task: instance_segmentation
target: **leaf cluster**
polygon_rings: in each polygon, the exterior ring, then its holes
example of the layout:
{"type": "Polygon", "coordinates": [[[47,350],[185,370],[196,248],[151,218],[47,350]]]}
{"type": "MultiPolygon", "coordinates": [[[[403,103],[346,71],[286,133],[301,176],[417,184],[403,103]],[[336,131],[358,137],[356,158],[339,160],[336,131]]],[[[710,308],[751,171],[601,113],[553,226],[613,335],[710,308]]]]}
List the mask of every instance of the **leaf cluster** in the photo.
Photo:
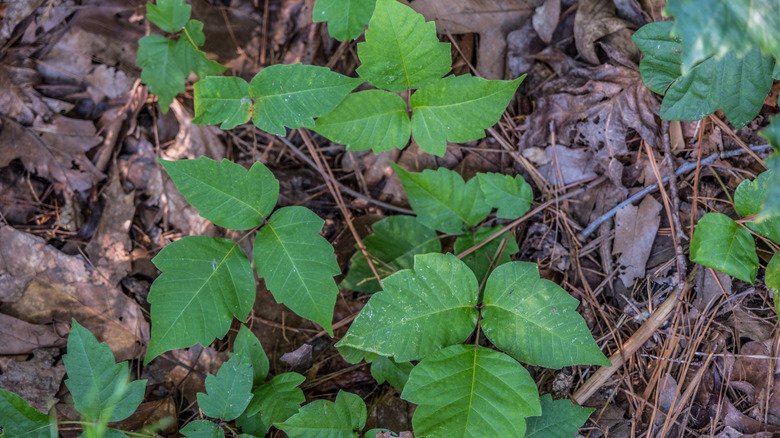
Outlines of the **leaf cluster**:
{"type": "Polygon", "coordinates": [[[167,112],[175,96],[184,91],[187,78],[193,72],[199,77],[203,77],[221,74],[227,68],[209,59],[200,48],[205,42],[205,36],[203,32],[203,23],[190,17],[192,8],[182,0],[157,0],[156,4],[150,2],[146,4],[147,18],[160,29],[174,35],[170,38],[157,34],[148,35],[140,39],[136,63],[142,68],[141,81],[148,86],[150,91],[158,96],[160,107],[163,112],[167,112]]]}
{"type": "MultiPolygon", "coordinates": [[[[780,3],[773,0],[743,0],[723,1],[697,0],[668,0],[665,11],[675,20],[646,24],[632,38],[644,55],[640,65],[640,72],[645,83],[651,90],[663,96],[660,117],[671,120],[698,120],[721,108],[736,128],[741,128],[757,116],[771,88],[772,80],[780,77],[778,62],[780,57],[780,3]]],[[[775,172],[770,185],[770,194],[760,212],[761,216],[780,215],[780,172],[775,172]]],[[[766,130],[766,136],[775,137],[778,129],[776,120],[766,130]]],[[[777,158],[772,158],[770,167],[777,168],[777,158]]],[[[774,141],[776,151],[779,143],[774,141]]]]}
{"type": "Polygon", "coordinates": [[[465,142],[483,138],[485,130],[497,122],[523,78],[510,81],[488,80],[469,75],[445,76],[453,68],[449,44],[438,41],[435,25],[409,7],[395,0],[350,0],[346,6],[339,2],[319,0],[314,9],[314,20],[328,20],[331,33],[344,38],[361,33],[366,16],[370,18],[363,42],[358,44],[358,78],[343,76],[323,67],[300,65],[277,65],[265,68],[248,83],[241,78],[213,76],[201,79],[195,86],[195,123],[220,124],[224,130],[251,121],[259,128],[272,134],[285,135],[285,128],[310,128],[334,142],[346,145],[348,150],[371,150],[378,152],[405,147],[412,138],[426,152],[440,156],[445,153],[447,142],[465,142]],[[374,88],[353,92],[355,88],[367,83],[374,88]]]}

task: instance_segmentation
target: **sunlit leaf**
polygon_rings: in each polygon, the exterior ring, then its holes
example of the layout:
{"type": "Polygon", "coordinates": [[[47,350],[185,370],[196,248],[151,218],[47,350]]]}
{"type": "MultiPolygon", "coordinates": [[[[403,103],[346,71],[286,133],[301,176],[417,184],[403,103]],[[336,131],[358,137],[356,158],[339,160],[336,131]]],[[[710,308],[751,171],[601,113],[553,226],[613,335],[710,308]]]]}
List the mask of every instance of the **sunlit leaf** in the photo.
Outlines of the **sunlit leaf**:
{"type": "Polygon", "coordinates": [[[758,260],[755,243],[749,231],[727,216],[720,213],[708,213],[701,218],[696,225],[690,246],[690,257],[693,262],[712,268],[752,284],[756,277],[758,268],[758,260]]]}

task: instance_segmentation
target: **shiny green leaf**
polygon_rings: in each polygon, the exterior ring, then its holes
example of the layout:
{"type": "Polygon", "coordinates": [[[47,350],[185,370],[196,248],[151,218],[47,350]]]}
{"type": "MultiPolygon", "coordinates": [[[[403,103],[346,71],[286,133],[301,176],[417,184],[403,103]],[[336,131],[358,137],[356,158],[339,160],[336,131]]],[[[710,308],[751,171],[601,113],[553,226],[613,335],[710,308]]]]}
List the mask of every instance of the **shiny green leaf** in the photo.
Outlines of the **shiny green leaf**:
{"type": "Polygon", "coordinates": [[[359,437],[367,419],[367,409],[363,400],[357,395],[341,390],[337,395],[335,402],[324,400],[316,400],[306,405],[296,414],[281,423],[274,424],[276,427],[283,431],[291,438],[306,438],[315,436],[333,438],[344,438],[359,437]]]}
{"type": "MultiPolygon", "coordinates": [[[[385,277],[399,270],[413,267],[414,256],[418,254],[441,252],[441,244],[435,231],[421,224],[415,217],[400,215],[386,217],[372,225],[372,233],[363,239],[364,245],[381,277],[385,277]]],[[[351,259],[349,273],[341,284],[341,288],[369,293],[377,292],[381,289],[372,272],[362,251],[357,248],[351,259]]]]}
{"type": "Polygon", "coordinates": [[[358,74],[376,87],[394,91],[403,91],[407,89],[415,89],[428,84],[442,77],[451,70],[450,44],[440,42],[437,37],[435,23],[425,21],[424,17],[409,7],[395,0],[377,0],[375,10],[365,33],[365,42],[358,43],[358,56],[362,64],[357,70],[358,74]]]}
{"type": "Polygon", "coordinates": [[[527,426],[525,438],[570,438],[578,435],[580,429],[595,410],[594,408],[586,408],[578,406],[567,400],[553,400],[549,394],[545,394],[540,399],[542,411],[541,416],[527,418],[527,426]]]}
{"type": "Polygon", "coordinates": [[[162,165],[184,197],[201,215],[217,225],[230,229],[245,230],[258,226],[270,214],[277,202],[279,191],[279,183],[268,168],[259,162],[255,162],[249,170],[240,165],[229,160],[216,161],[206,157],[201,157],[194,160],[161,161],[162,165]]]}
{"type": "Polygon", "coordinates": [[[498,173],[478,173],[476,177],[478,181],[486,202],[493,208],[497,209],[496,217],[503,219],[516,219],[520,217],[528,211],[533,200],[533,192],[531,187],[522,176],[518,175],[514,177],[498,173]]]}
{"type": "Polygon", "coordinates": [[[227,421],[233,420],[243,413],[253,397],[251,390],[252,386],[253,370],[249,358],[241,354],[233,354],[229,359],[221,365],[216,375],[208,375],[205,380],[206,393],[197,393],[198,405],[201,411],[209,417],[221,419],[227,421]]]}
{"type": "Polygon", "coordinates": [[[256,75],[249,84],[249,94],[255,101],[253,123],[259,128],[267,132],[278,135],[286,135],[285,127],[294,128],[306,127],[312,129],[315,125],[314,118],[326,115],[332,111],[350,94],[352,90],[363,82],[361,79],[352,78],[336,73],[325,67],[297,64],[290,65],[275,65],[265,68],[256,75]]]}
{"type": "Polygon", "coordinates": [[[67,354],[62,358],[68,376],[65,383],[72,396],[77,411],[91,419],[101,418],[105,414],[109,414],[109,421],[121,421],[133,414],[144,398],[147,380],[129,381],[129,366],[127,362],[117,363],[113,354],[106,343],[100,343],[91,332],[73,320],[67,344],[67,354]]]}
{"type": "Polygon", "coordinates": [[[192,123],[201,124],[220,124],[222,129],[232,129],[239,125],[246,123],[250,119],[252,108],[252,101],[248,94],[248,83],[240,77],[226,76],[210,76],[201,79],[194,86],[195,116],[192,123]]]}
{"type": "Polygon", "coordinates": [[[239,246],[231,240],[201,236],[185,237],[166,246],[152,261],[161,272],[150,288],[148,300],[151,305],[151,337],[146,356],[146,363],[165,351],[181,348],[187,348],[199,343],[205,347],[215,339],[223,337],[227,332],[233,317],[243,320],[247,318],[254,302],[256,293],[255,282],[250,263],[239,246]]]}
{"type": "Polygon", "coordinates": [[[749,231],[727,216],[720,213],[708,213],[703,216],[696,225],[690,246],[690,257],[693,262],[712,268],[752,284],[756,277],[758,268],[758,260],[755,243],[749,231]]]}
{"type": "Polygon", "coordinates": [[[242,324],[235,339],[233,347],[233,354],[243,355],[249,359],[253,369],[253,385],[258,385],[262,383],[267,376],[269,369],[269,360],[259,340],[252,331],[246,326],[242,324]]]}
{"type": "Polygon", "coordinates": [[[495,437],[523,436],[526,428],[526,417],[542,414],[536,385],[527,370],[508,355],[481,346],[463,345],[454,345],[438,351],[423,359],[411,372],[401,397],[406,400],[417,405],[413,418],[414,435],[433,438],[442,437],[490,436],[495,437]]]}
{"type": "Polygon", "coordinates": [[[311,211],[303,207],[293,206],[277,210],[270,218],[267,223],[257,234],[253,251],[255,266],[259,275],[264,278],[266,285],[278,303],[284,304],[300,316],[318,323],[328,332],[332,334],[332,317],[338,289],[333,277],[339,275],[341,271],[330,243],[319,234],[325,222],[311,211]]]}
{"type": "MultiPolygon", "coordinates": [[[[476,307],[478,290],[478,285],[473,274],[467,266],[453,255],[432,253],[414,256],[414,269],[401,270],[383,280],[384,290],[374,294],[352,324],[344,337],[335,345],[340,348],[346,347],[393,358],[399,362],[417,360],[443,347],[465,341],[475,328],[478,314],[476,307]]],[[[356,358],[349,354],[348,359],[356,358]]]]}
{"type": "Polygon", "coordinates": [[[344,144],[348,150],[372,150],[377,153],[395,149],[400,149],[406,146],[411,134],[411,125],[406,104],[400,96],[381,90],[367,90],[351,94],[337,107],[333,111],[317,120],[314,130],[335,143],[344,144]]]}
{"type": "MultiPolygon", "coordinates": [[[[767,170],[761,174],[753,181],[745,180],[738,186],[734,194],[734,199],[735,209],[740,216],[745,217],[758,215],[762,209],[769,193],[771,183],[776,179],[773,170],[767,170]]],[[[759,221],[752,221],[745,223],[752,231],[771,240],[777,244],[780,244],[780,216],[766,217],[759,221]]]]}
{"type": "Polygon", "coordinates": [[[574,365],[609,365],[609,361],[600,350],[584,320],[576,311],[579,302],[556,284],[539,276],[538,265],[527,262],[510,262],[496,268],[488,279],[484,291],[482,328],[487,338],[498,348],[508,353],[521,362],[557,369],[574,365]]]}
{"type": "Polygon", "coordinates": [[[467,184],[458,173],[442,167],[435,170],[425,170],[419,173],[409,172],[397,165],[392,166],[401,180],[411,205],[421,223],[431,228],[450,234],[461,234],[467,227],[476,225],[486,218],[490,212],[491,208],[485,201],[477,179],[471,179],[467,184]]]}
{"type": "Polygon", "coordinates": [[[313,22],[327,22],[328,33],[335,39],[342,41],[348,41],[356,38],[363,32],[364,28],[368,23],[373,13],[376,2],[376,0],[316,0],[312,15],[313,22]]]}
{"type": "Polygon", "coordinates": [[[305,401],[305,397],[299,386],[306,378],[298,373],[290,372],[275,376],[271,381],[255,389],[253,398],[243,415],[236,420],[237,424],[241,427],[243,432],[261,436],[265,436],[271,426],[275,423],[283,422],[299,411],[300,405],[305,401]]]}
{"type": "Polygon", "coordinates": [[[184,2],[184,0],[157,0],[156,4],[149,2],[146,5],[146,15],[147,19],[166,32],[174,33],[180,31],[190,18],[191,12],[191,6],[184,2]]]}
{"type": "Polygon", "coordinates": [[[512,81],[490,80],[468,75],[450,76],[426,85],[413,94],[410,101],[413,111],[411,122],[413,138],[423,151],[439,156],[443,156],[448,142],[462,143],[484,138],[486,129],[494,125],[500,118],[524,77],[512,81]]]}

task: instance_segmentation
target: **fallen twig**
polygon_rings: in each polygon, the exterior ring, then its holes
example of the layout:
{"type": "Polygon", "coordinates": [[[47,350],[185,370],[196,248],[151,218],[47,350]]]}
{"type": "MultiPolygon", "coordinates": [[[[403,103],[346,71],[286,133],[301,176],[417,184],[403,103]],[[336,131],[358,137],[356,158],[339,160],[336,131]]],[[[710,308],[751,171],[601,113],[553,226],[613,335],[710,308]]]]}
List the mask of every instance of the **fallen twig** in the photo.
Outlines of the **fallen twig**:
{"type": "MultiPolygon", "coordinates": [[[[638,201],[648,194],[653,192],[659,188],[658,183],[649,185],[620,203],[592,222],[581,232],[579,233],[578,238],[582,241],[588,238],[592,233],[596,231],[601,224],[614,216],[622,208],[638,201]]],[[[701,160],[700,166],[709,165],[719,159],[731,158],[747,153],[742,149],[738,149],[719,153],[715,153],[701,160]]],[[[676,177],[682,175],[696,168],[698,163],[695,161],[691,162],[687,162],[679,167],[675,172],[676,177]]],[[[762,145],[753,145],[749,146],[749,150],[756,152],[763,152],[772,148],[767,144],[762,145]]],[[[667,176],[662,179],[664,183],[668,183],[669,177],[667,176]]]]}

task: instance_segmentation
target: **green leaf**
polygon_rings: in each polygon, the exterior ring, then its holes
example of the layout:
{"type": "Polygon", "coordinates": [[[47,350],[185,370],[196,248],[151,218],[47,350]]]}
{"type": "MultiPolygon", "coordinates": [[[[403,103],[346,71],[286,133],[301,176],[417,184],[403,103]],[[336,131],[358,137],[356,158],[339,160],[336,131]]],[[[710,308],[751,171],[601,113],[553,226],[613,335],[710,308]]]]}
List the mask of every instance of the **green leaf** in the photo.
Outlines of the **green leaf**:
{"type": "Polygon", "coordinates": [[[673,23],[669,21],[660,21],[646,24],[635,32],[632,39],[644,55],[640,63],[640,73],[644,83],[649,89],[658,94],[664,95],[668,87],[682,75],[681,68],[682,46],[679,39],[671,34],[673,23]]]}
{"type": "Polygon", "coordinates": [[[176,95],[184,91],[188,72],[183,70],[182,60],[178,56],[176,49],[176,42],[159,35],[149,35],[140,39],[136,62],[138,66],[142,68],[141,77],[142,82],[147,85],[150,91],[158,96],[160,107],[165,114],[176,95]]]}
{"type": "Polygon", "coordinates": [[[26,400],[14,393],[0,388],[0,437],[48,438],[58,436],[56,424],[45,414],[38,411],[29,405],[26,400]]]}
{"type": "Polygon", "coordinates": [[[249,359],[253,369],[253,386],[261,384],[267,376],[269,369],[269,360],[259,340],[249,328],[242,324],[235,339],[233,347],[233,354],[239,355],[243,355],[249,359]]]}
{"type": "Polygon", "coordinates": [[[303,207],[294,206],[280,209],[273,214],[266,225],[258,232],[253,250],[255,266],[259,275],[264,278],[267,286],[278,303],[284,304],[297,314],[319,324],[332,336],[332,318],[338,289],[333,277],[341,272],[331,244],[319,234],[325,222],[311,211],[303,207]]]}
{"type": "Polygon", "coordinates": [[[770,261],[767,265],[765,272],[765,284],[772,292],[775,311],[778,318],[780,321],[780,256],[777,252],[770,260],[770,261]]]}
{"type": "Polygon", "coordinates": [[[376,87],[394,91],[403,91],[407,89],[415,89],[428,84],[442,77],[451,70],[451,62],[450,44],[440,42],[437,37],[435,23],[425,21],[424,17],[409,7],[395,0],[377,0],[376,7],[365,34],[365,42],[358,43],[358,56],[362,64],[357,70],[358,74],[376,87]]]}
{"type": "Polygon", "coordinates": [[[394,163],[393,168],[399,177],[408,197],[411,206],[418,216],[418,220],[423,224],[445,233],[460,234],[465,231],[467,226],[475,226],[485,219],[490,212],[490,207],[485,201],[477,179],[471,179],[467,184],[458,173],[442,167],[435,170],[425,170],[419,173],[409,172],[394,163]]]}
{"type": "Polygon", "coordinates": [[[409,374],[414,366],[408,362],[403,362],[399,363],[391,358],[380,356],[371,363],[370,371],[373,378],[380,384],[386,382],[399,391],[402,391],[408,379],[409,374]]]}
{"type": "MultiPolygon", "coordinates": [[[[510,261],[511,256],[519,252],[519,248],[513,234],[508,232],[490,242],[476,251],[466,256],[462,260],[474,273],[480,285],[482,284],[492,269],[510,261]]],[[[499,226],[494,227],[485,227],[479,228],[475,233],[468,233],[460,236],[455,240],[454,247],[455,254],[459,254],[469,249],[503,228],[499,226]]]]}
{"type": "Polygon", "coordinates": [[[240,77],[226,76],[211,76],[200,79],[194,86],[195,116],[192,123],[201,124],[221,124],[221,129],[228,130],[245,123],[250,119],[252,108],[252,100],[249,96],[248,83],[240,77]]]}
{"type": "Polygon", "coordinates": [[[580,429],[595,410],[594,408],[585,408],[578,406],[567,400],[553,400],[549,394],[545,394],[540,399],[542,411],[541,417],[528,417],[525,438],[570,438],[577,435],[580,429]]]}
{"type": "Polygon", "coordinates": [[[753,283],[756,277],[758,268],[758,258],[756,252],[755,243],[749,231],[724,214],[718,213],[708,213],[703,216],[696,225],[690,246],[690,257],[693,262],[718,270],[748,283],[753,283]]]}
{"type": "Polygon", "coordinates": [[[374,294],[352,324],[344,337],[335,345],[340,348],[347,347],[394,358],[398,362],[417,360],[443,347],[462,342],[467,339],[476,326],[478,284],[472,272],[464,263],[451,254],[431,254],[414,256],[414,269],[401,270],[383,280],[384,290],[374,294]]]}
{"type": "Polygon", "coordinates": [[[683,75],[680,65],[682,61],[682,44],[670,34],[663,35],[663,32],[671,32],[671,26],[667,24],[652,23],[645,26],[650,28],[635,39],[645,55],[640,64],[640,69],[644,82],[654,91],[665,94],[661,107],[661,117],[668,120],[698,120],[721,108],[735,127],[740,128],[757,116],[772,85],[771,73],[774,66],[774,61],[757,50],[748,51],[743,57],[738,57],[732,52],[724,53],[721,58],[711,57],[693,66],[683,75]]]}
{"type": "Polygon", "coordinates": [[[446,151],[447,142],[463,143],[485,137],[485,130],[495,124],[500,118],[524,77],[511,81],[489,80],[468,75],[446,77],[423,87],[413,94],[410,101],[413,111],[411,122],[413,139],[424,151],[442,157],[446,151]]]}
{"type": "Polygon", "coordinates": [[[157,0],[156,5],[148,1],[146,5],[146,15],[147,19],[166,32],[174,33],[180,31],[190,18],[191,12],[191,6],[184,2],[184,0],[157,0]]]}
{"type": "MultiPolygon", "coordinates": [[[[365,247],[372,259],[374,265],[381,277],[385,277],[399,270],[413,267],[414,256],[418,254],[441,252],[441,244],[435,231],[421,224],[415,217],[400,215],[386,217],[372,225],[372,234],[363,239],[365,247]]],[[[341,287],[349,290],[372,293],[382,290],[375,278],[361,250],[357,249],[351,259],[349,273],[341,283],[341,287]]]]}
{"type": "Polygon", "coordinates": [[[682,38],[685,47],[683,67],[687,70],[697,62],[711,56],[721,56],[729,50],[738,55],[742,55],[756,47],[780,59],[780,34],[776,31],[780,26],[780,5],[774,0],[734,0],[726,1],[694,0],[669,0],[666,6],[666,12],[675,17],[674,33],[682,38]]]}
{"type": "Polygon", "coordinates": [[[95,419],[100,418],[103,414],[110,413],[109,421],[121,421],[133,414],[145,396],[146,380],[137,380],[129,383],[129,367],[127,361],[117,364],[114,356],[106,343],[99,343],[91,332],[73,320],[67,344],[67,354],[62,358],[68,376],[65,383],[72,396],[77,411],[88,418],[95,419]]]}
{"type": "Polygon", "coordinates": [[[205,37],[202,32],[203,23],[196,20],[190,20],[185,28],[191,28],[197,37],[192,38],[187,35],[180,37],[176,44],[175,49],[177,58],[181,63],[183,71],[189,75],[189,72],[193,72],[199,77],[215,76],[221,74],[227,68],[220,64],[207,58],[206,54],[197,48],[205,41],[205,37]]]}
{"type": "Polygon", "coordinates": [[[314,7],[312,16],[313,22],[327,22],[328,33],[335,39],[342,41],[348,41],[356,38],[362,33],[364,28],[368,23],[374,11],[376,0],[316,0],[314,7]]]}
{"type": "Polygon", "coordinates": [[[557,369],[573,365],[609,365],[609,361],[600,350],[584,320],[576,311],[579,302],[556,284],[539,276],[538,266],[534,263],[522,262],[512,262],[500,266],[493,271],[485,286],[482,315],[482,327],[487,338],[498,348],[508,353],[521,362],[557,369]]]}
{"type": "Polygon", "coordinates": [[[774,116],[771,120],[767,128],[760,132],[760,135],[768,141],[773,147],[774,153],[769,159],[765,160],[767,167],[773,170],[773,174],[771,180],[768,184],[768,193],[761,212],[759,214],[757,220],[759,222],[773,216],[780,216],[780,116],[774,116]]]}
{"type": "Polygon", "coordinates": [[[418,405],[413,415],[413,428],[416,436],[434,437],[469,436],[491,436],[496,437],[523,436],[526,427],[525,418],[542,414],[536,385],[527,370],[513,359],[505,354],[481,346],[454,345],[429,355],[412,370],[401,397],[418,405]]]}
{"type": "Polygon", "coordinates": [[[207,420],[196,420],[189,423],[183,428],[179,432],[187,438],[224,438],[225,436],[223,429],[219,425],[207,420]]]}
{"type": "Polygon", "coordinates": [[[285,127],[294,128],[304,127],[312,129],[315,125],[314,118],[326,115],[335,109],[363,80],[349,77],[336,73],[325,67],[297,64],[291,65],[273,65],[262,70],[250,81],[249,94],[255,101],[253,121],[257,127],[267,132],[278,135],[286,135],[285,127]]]}
{"type": "Polygon", "coordinates": [[[205,380],[206,393],[197,393],[197,399],[200,410],[209,417],[230,421],[241,415],[249,404],[253,396],[251,391],[253,375],[253,369],[248,357],[241,354],[232,354],[230,359],[221,365],[216,375],[208,375],[205,380]]]}
{"type": "Polygon", "coordinates": [[[367,409],[363,400],[357,395],[341,390],[337,395],[335,402],[324,400],[316,400],[304,406],[299,412],[282,423],[275,424],[276,427],[283,431],[291,438],[319,436],[334,438],[360,437],[359,433],[365,425],[367,414],[367,409]]]}
{"type": "Polygon", "coordinates": [[[216,161],[206,157],[201,157],[194,160],[161,161],[162,165],[186,200],[203,216],[217,225],[227,228],[239,230],[246,230],[260,225],[273,209],[278,199],[279,185],[277,180],[266,166],[256,161],[249,170],[238,164],[226,159],[216,161]]]}
{"type": "Polygon", "coordinates": [[[331,112],[319,118],[316,122],[314,130],[335,143],[344,144],[348,150],[372,150],[377,153],[387,151],[395,148],[402,149],[408,143],[411,133],[411,125],[406,104],[399,95],[380,90],[367,90],[351,94],[337,107],[331,112]]]}
{"type": "Polygon", "coordinates": [[[498,173],[478,173],[476,176],[483,194],[486,203],[492,207],[497,209],[496,217],[503,219],[516,219],[520,217],[528,211],[533,200],[533,192],[531,187],[522,176],[518,175],[514,177],[498,173]]]}
{"type": "MultiPolygon", "coordinates": [[[[767,170],[761,174],[753,181],[745,180],[738,186],[734,194],[734,201],[735,209],[741,217],[745,217],[758,215],[762,209],[769,192],[772,183],[775,176],[773,170],[767,170]]],[[[753,221],[747,222],[747,226],[756,233],[769,239],[780,245],[780,216],[772,216],[759,221],[753,221]]]]}
{"type": "Polygon", "coordinates": [[[283,422],[298,412],[300,405],[305,401],[305,397],[299,386],[306,378],[298,373],[288,372],[276,376],[269,382],[255,389],[252,401],[245,412],[236,422],[241,427],[243,432],[251,433],[260,436],[265,436],[271,426],[275,423],[283,422]]]}
{"type": "Polygon", "coordinates": [[[233,317],[243,320],[247,318],[254,302],[256,291],[255,282],[250,263],[239,246],[231,240],[201,236],[192,236],[183,238],[166,246],[152,261],[162,274],[152,284],[148,298],[151,308],[152,333],[146,356],[146,363],[165,351],[189,347],[198,343],[207,347],[214,339],[223,337],[227,332],[233,317]]]}

